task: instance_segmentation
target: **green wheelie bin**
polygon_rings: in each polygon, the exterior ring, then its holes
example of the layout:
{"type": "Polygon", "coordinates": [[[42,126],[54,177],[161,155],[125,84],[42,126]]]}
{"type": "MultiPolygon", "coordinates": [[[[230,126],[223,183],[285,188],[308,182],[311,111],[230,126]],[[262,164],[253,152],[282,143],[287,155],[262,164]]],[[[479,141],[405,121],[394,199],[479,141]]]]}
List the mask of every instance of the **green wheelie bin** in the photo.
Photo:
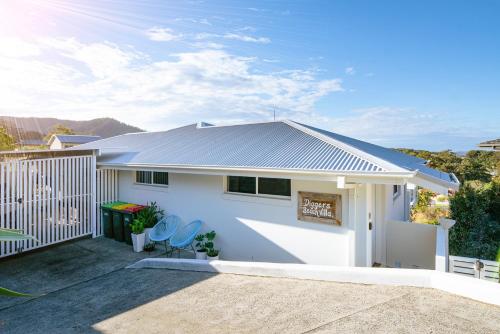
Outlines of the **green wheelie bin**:
{"type": "Polygon", "coordinates": [[[116,241],[123,242],[124,240],[124,233],[123,216],[122,212],[116,210],[112,210],[113,232],[113,236],[116,241]]]}
{"type": "Polygon", "coordinates": [[[112,211],[112,206],[113,206],[115,202],[111,203],[102,204],[101,207],[101,212],[103,231],[104,236],[108,238],[113,238],[113,232],[112,211]]]}
{"type": "Polygon", "coordinates": [[[124,212],[122,216],[123,216],[124,234],[125,242],[130,245],[132,245],[131,228],[130,226],[135,218],[135,217],[134,213],[124,212]]]}
{"type": "Polygon", "coordinates": [[[125,242],[128,244],[132,245],[131,229],[131,225],[139,212],[145,208],[145,206],[141,205],[134,204],[126,208],[122,211],[125,237],[125,242]]]}

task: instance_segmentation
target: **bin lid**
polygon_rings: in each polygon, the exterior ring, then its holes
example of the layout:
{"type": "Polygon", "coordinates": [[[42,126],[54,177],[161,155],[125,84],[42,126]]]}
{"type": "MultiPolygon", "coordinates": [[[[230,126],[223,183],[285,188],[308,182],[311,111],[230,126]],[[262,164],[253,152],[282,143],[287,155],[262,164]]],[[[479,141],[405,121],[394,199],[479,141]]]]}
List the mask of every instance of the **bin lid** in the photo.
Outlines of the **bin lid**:
{"type": "Polygon", "coordinates": [[[111,209],[115,206],[123,204],[124,204],[127,202],[115,201],[113,202],[112,202],[101,204],[101,207],[104,208],[111,209]]]}
{"type": "Polygon", "coordinates": [[[125,203],[127,204],[121,204],[113,207],[112,209],[116,211],[126,212],[129,208],[131,208],[135,206],[135,204],[125,203]]]}
{"type": "Polygon", "coordinates": [[[122,210],[129,213],[136,213],[143,210],[146,207],[142,205],[138,205],[136,204],[133,206],[128,207],[122,210]]]}

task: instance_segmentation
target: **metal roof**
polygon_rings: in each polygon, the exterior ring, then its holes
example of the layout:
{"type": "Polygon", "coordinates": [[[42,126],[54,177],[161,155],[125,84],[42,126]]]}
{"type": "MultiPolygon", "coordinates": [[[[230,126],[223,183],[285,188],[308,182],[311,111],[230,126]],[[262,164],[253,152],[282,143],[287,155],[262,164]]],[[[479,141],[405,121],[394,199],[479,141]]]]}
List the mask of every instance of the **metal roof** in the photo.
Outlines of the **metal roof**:
{"type": "Polygon", "coordinates": [[[60,142],[70,144],[84,144],[101,139],[101,137],[99,136],[83,135],[68,135],[54,134],[49,141],[49,145],[50,145],[56,137],[60,142]]]}
{"type": "Polygon", "coordinates": [[[357,172],[369,174],[398,173],[419,171],[425,174],[447,182],[455,182],[450,174],[437,171],[425,166],[424,160],[389,149],[291,121],[270,122],[223,126],[214,126],[204,123],[190,125],[162,132],[147,132],[121,135],[78,146],[81,149],[100,149],[102,154],[97,162],[102,165],[210,167],[314,171],[337,172],[357,172]]]}
{"type": "Polygon", "coordinates": [[[496,140],[491,140],[483,142],[482,141],[479,145],[478,143],[478,147],[485,148],[491,148],[494,150],[500,150],[500,139],[494,139],[496,140]]]}

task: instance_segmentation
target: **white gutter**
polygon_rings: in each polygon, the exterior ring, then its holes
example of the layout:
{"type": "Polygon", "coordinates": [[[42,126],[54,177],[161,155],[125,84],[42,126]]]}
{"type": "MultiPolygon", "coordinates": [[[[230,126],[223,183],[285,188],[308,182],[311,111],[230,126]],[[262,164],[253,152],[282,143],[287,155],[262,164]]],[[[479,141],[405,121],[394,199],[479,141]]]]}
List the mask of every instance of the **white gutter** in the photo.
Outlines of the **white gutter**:
{"type": "Polygon", "coordinates": [[[371,176],[376,177],[399,178],[411,178],[415,176],[416,172],[409,171],[383,172],[370,172],[348,171],[330,171],[295,169],[258,168],[240,167],[201,166],[189,165],[166,165],[144,164],[125,164],[103,163],[98,163],[98,167],[126,170],[135,170],[139,169],[148,170],[182,170],[184,173],[188,171],[197,171],[220,172],[243,172],[266,173],[280,173],[318,175],[345,176],[354,176],[367,177],[371,176]]]}

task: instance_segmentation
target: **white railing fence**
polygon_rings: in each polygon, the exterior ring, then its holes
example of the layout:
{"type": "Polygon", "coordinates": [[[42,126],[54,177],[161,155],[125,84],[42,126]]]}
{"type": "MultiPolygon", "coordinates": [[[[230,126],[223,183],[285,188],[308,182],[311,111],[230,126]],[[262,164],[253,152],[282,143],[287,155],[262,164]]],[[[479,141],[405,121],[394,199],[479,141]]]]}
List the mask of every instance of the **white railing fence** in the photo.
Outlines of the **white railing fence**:
{"type": "Polygon", "coordinates": [[[96,193],[96,223],[95,232],[94,236],[99,236],[103,235],[103,229],[101,219],[101,212],[100,208],[102,204],[118,200],[118,170],[101,169],[103,170],[97,170],[96,173],[97,180],[96,181],[97,188],[96,193]]]}
{"type": "Polygon", "coordinates": [[[495,282],[500,282],[499,277],[499,272],[500,264],[499,262],[465,257],[449,256],[449,272],[452,273],[468,276],[495,282]]]}
{"type": "Polygon", "coordinates": [[[0,227],[21,230],[37,239],[18,242],[0,242],[0,257],[16,254],[24,250],[29,250],[88,235],[93,233],[93,210],[95,203],[93,196],[93,181],[95,170],[95,157],[88,155],[81,156],[61,157],[44,159],[14,160],[0,162],[0,227]]]}

